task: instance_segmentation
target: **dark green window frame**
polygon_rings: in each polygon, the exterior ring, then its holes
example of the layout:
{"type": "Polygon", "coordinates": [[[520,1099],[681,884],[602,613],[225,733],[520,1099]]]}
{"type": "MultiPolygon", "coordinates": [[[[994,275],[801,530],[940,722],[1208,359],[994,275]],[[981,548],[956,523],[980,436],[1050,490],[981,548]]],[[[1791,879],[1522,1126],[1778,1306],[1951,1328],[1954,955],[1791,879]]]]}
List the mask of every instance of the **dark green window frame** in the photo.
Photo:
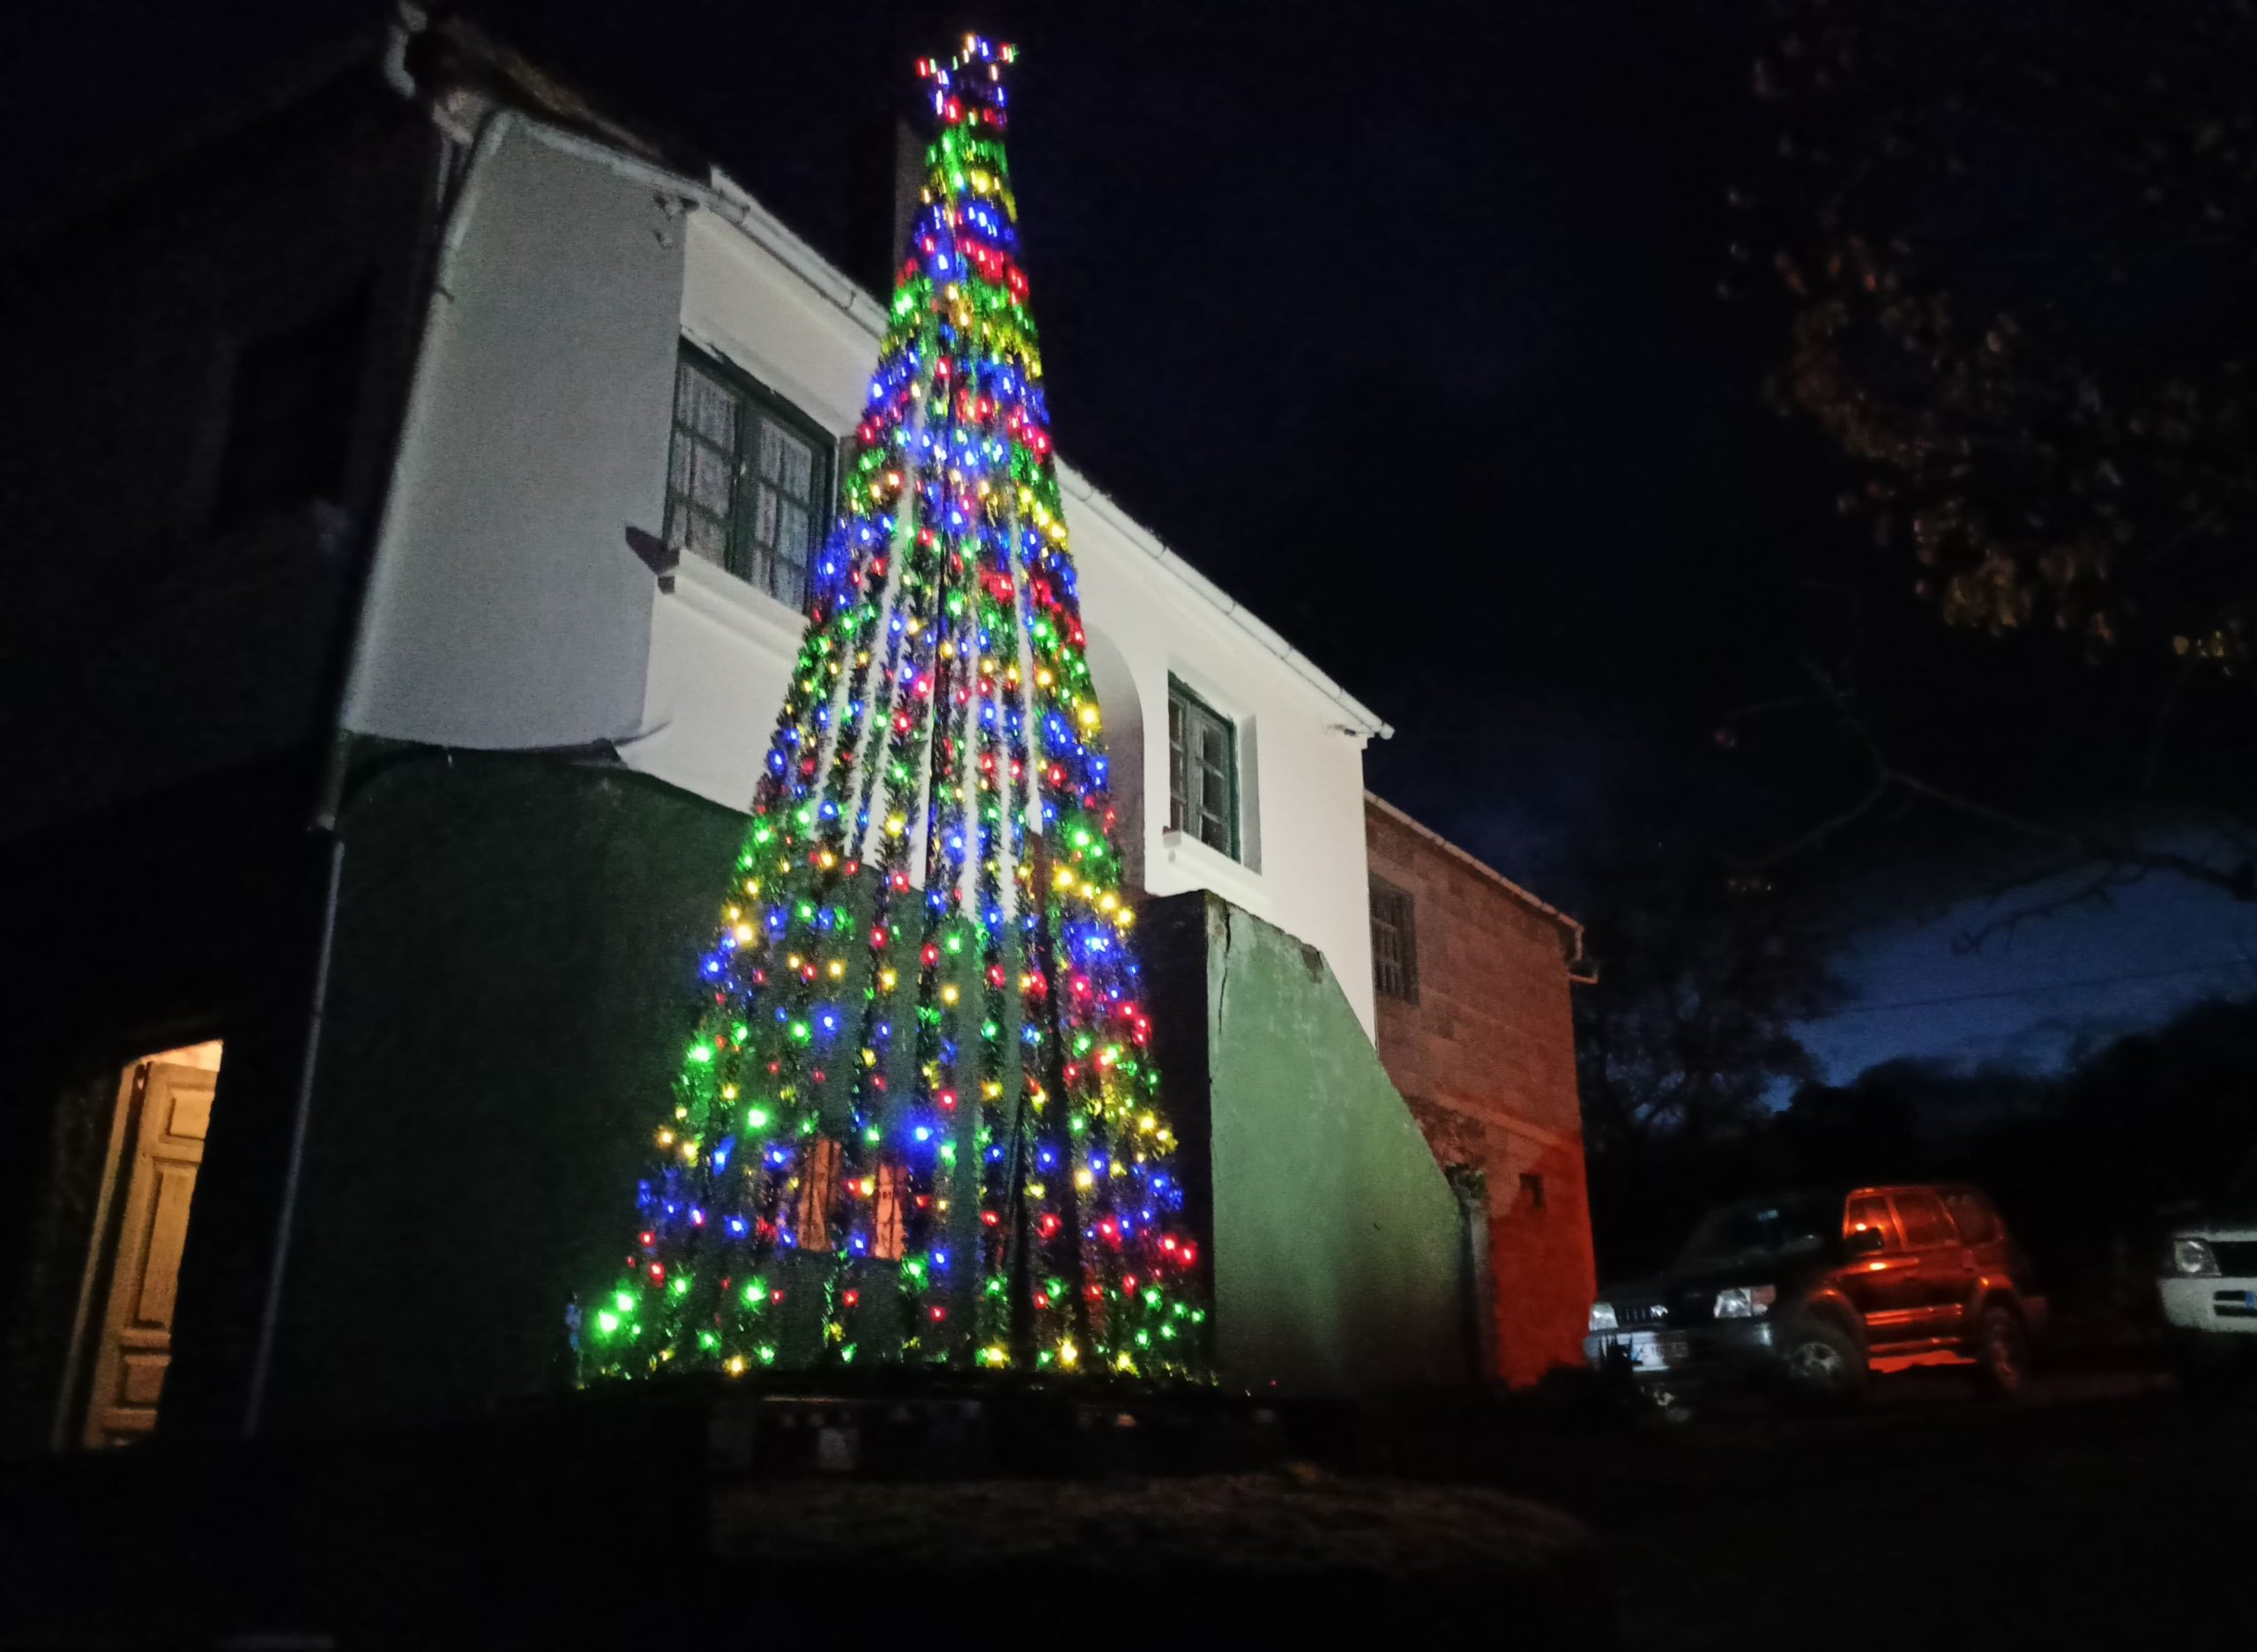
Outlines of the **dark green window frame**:
{"type": "Polygon", "coordinates": [[[819,424],[730,362],[685,341],[679,352],[669,448],[665,526],[665,542],[682,556],[707,560],[801,613],[808,606],[809,570],[831,531],[836,470],[834,440],[819,424]],[[719,404],[699,391],[719,391],[727,408],[726,428],[712,428],[719,404]],[[793,443],[806,449],[807,475],[800,487],[793,443]],[[799,546],[790,545],[792,525],[805,518],[799,546]]]}
{"type": "Polygon", "coordinates": [[[1170,829],[1186,833],[1233,859],[1240,859],[1239,744],[1236,726],[1171,675],[1169,685],[1170,829]],[[1219,764],[1212,755],[1218,748],[1223,756],[1219,764]]]}

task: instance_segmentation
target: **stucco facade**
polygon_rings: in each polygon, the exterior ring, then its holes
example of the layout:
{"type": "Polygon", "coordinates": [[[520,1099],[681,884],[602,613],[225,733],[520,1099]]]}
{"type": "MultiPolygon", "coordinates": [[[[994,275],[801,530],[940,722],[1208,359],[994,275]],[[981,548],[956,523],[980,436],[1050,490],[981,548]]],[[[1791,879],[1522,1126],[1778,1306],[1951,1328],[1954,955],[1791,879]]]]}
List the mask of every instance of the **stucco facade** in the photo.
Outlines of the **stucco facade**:
{"type": "MultiPolygon", "coordinates": [[[[628,766],[732,809],[747,807],[801,632],[800,615],[755,585],[691,557],[658,581],[629,548],[629,533],[658,537],[663,522],[674,375],[682,340],[719,359],[838,442],[860,419],[884,311],[730,182],[672,175],[508,110],[480,125],[444,236],[443,296],[427,331],[396,465],[401,488],[378,543],[343,724],[353,733],[488,750],[610,744],[628,766]]],[[[1387,726],[1064,464],[1060,472],[1130,880],[1154,896],[1208,889],[1324,952],[1367,1033],[1374,1028],[1360,825],[1363,748],[1387,726]],[[1229,719],[1235,732],[1239,853],[1231,857],[1170,826],[1166,785],[1172,680],[1229,719]]]]}
{"type": "MultiPolygon", "coordinates": [[[[36,333],[74,341],[133,317],[116,352],[26,347],[4,396],[28,431],[55,406],[94,410],[135,384],[154,440],[105,478],[119,509],[89,517],[85,473],[27,446],[5,505],[38,588],[0,622],[27,694],[0,723],[7,798],[0,964],[19,985],[12,1124],[26,1150],[0,1165],[0,1455],[67,1442],[95,1382],[79,1327],[118,1288],[114,1209],[142,1184],[121,1076],[204,1040],[224,1051],[184,1223],[162,1364],[144,1364],[168,1432],[220,1438],[469,1410],[555,1386],[564,1301],[616,1240],[711,900],[726,873],[801,629],[795,611],[715,567],[649,555],[665,519],[675,373],[684,343],[726,362],[833,437],[851,428],[876,349],[879,307],[723,179],[552,119],[553,110],[451,83],[434,53],[420,82],[390,57],[109,205],[15,272],[48,298],[36,333]],[[337,474],[240,521],[214,506],[242,451],[291,400],[245,391],[278,339],[336,402],[337,474]],[[301,318],[341,316],[333,357],[307,356],[301,318]]],[[[1385,725],[1067,466],[1061,475],[1132,882],[1224,917],[1191,941],[1182,1026],[1210,1079],[1231,1360],[1249,1382],[1314,1391],[1463,1377],[1468,1249],[1447,1188],[1374,1058],[1361,756],[1385,725]],[[1170,683],[1233,727],[1238,774],[1233,854],[1169,827],[1170,683]],[[1297,1129],[1291,1158],[1264,1154],[1271,1134],[1297,1129]]]]}
{"type": "Polygon", "coordinates": [[[1374,796],[1366,804],[1371,874],[1377,887],[1408,897],[1412,969],[1397,991],[1376,995],[1379,1056],[1442,1165],[1478,1168],[1486,1182],[1497,1375],[1508,1383],[1533,1382],[1556,1364],[1576,1364],[1595,1280],[1569,994],[1580,958],[1581,929],[1565,916],[1374,796]]]}

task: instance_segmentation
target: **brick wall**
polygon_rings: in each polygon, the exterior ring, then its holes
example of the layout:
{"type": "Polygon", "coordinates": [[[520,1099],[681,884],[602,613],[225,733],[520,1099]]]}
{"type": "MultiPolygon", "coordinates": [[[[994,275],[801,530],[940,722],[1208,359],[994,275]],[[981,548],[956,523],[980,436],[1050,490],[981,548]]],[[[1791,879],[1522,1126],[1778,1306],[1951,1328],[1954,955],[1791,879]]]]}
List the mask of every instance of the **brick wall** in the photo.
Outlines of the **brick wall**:
{"type": "Polygon", "coordinates": [[[1442,1163],[1479,1165],[1487,1181],[1499,1376],[1510,1383],[1532,1382],[1555,1364],[1577,1362],[1595,1281],[1573,1045],[1568,959],[1573,937],[1562,921],[1374,798],[1366,804],[1370,873],[1412,897],[1417,970],[1416,1002],[1379,993],[1376,1040],[1381,1059],[1442,1163]]]}

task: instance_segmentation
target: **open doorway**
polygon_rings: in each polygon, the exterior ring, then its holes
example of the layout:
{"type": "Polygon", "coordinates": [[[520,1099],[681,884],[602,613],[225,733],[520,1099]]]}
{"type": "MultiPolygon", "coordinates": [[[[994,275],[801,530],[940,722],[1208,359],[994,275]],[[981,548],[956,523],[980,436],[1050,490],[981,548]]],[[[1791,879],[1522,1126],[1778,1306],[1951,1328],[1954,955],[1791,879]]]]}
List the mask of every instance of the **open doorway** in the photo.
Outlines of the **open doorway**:
{"type": "Polygon", "coordinates": [[[121,1075],[87,1266],[81,1289],[70,1369],[57,1431],[58,1443],[110,1447],[144,1438],[153,1432],[171,1351],[174,1311],[180,1265],[221,1063],[222,1044],[214,1040],[156,1052],[127,1064],[121,1075]]]}

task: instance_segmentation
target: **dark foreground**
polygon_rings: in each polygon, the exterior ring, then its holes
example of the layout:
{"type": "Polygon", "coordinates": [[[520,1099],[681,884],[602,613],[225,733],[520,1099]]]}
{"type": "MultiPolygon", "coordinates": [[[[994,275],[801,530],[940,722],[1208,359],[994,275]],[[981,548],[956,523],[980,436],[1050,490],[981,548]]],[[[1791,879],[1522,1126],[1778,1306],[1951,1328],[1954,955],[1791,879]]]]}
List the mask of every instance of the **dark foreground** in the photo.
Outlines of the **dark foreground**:
{"type": "Polygon", "coordinates": [[[1873,1403],[1850,1416],[1821,1419],[1725,1418],[1675,1429],[1552,1431],[1488,1441],[1479,1477],[1574,1513],[1596,1529],[1626,1646],[1693,1648],[1853,1643],[1872,1636],[1911,1643],[2100,1647],[2247,1644],[2249,1559],[2257,1539],[2257,1396],[2196,1404],[2151,1375],[2056,1378],[2028,1403],[2005,1411],[1977,1403],[1948,1373],[1918,1373],[1881,1385],[1873,1403]]]}
{"type": "Polygon", "coordinates": [[[1516,1646],[1687,1648],[1863,1642],[2090,1647],[2245,1644],[2257,1393],[2196,1403],[2150,1373],[2059,1377],[2022,1406],[1985,1406],[1948,1373],[1892,1379],[1854,1414],[1805,1420],[1753,1415],[1638,1427],[1575,1397],[1450,1406],[1423,1402],[1306,1431],[1275,1452],[1202,1433],[1193,1463],[1114,1462],[1127,1418],[1076,1407],[1032,1464],[1005,1450],[983,1470],[926,1476],[707,1473],[717,1413],[675,1403],[273,1455],[130,1455],[0,1484],[0,1643],[71,1647],[287,1644],[311,1647],[755,1644],[747,1625],[818,1633],[852,1620],[926,1619],[935,1644],[988,1644],[999,1621],[1057,1619],[1080,1644],[1153,1644],[1189,1630],[1271,1643],[1368,1641],[1449,1622],[1511,1624],[1516,1646]]]}

